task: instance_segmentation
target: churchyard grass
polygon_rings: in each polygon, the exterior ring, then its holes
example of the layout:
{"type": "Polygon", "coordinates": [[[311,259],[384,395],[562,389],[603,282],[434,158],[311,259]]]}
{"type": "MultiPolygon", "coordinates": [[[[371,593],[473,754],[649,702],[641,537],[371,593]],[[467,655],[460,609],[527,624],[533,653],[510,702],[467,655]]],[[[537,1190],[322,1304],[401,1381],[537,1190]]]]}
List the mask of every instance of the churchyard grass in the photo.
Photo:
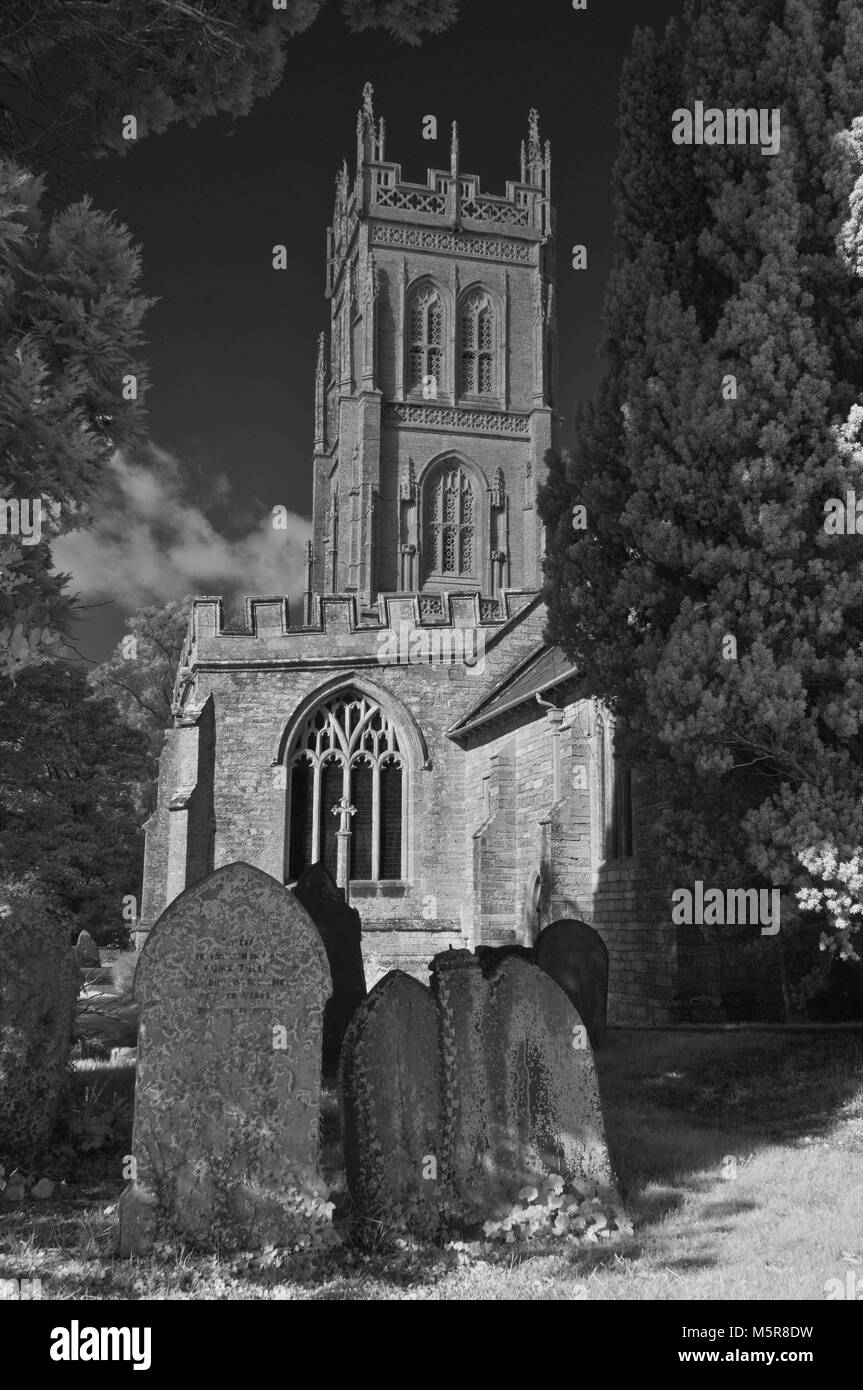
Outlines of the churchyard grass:
{"type": "MultiPolygon", "coordinates": [[[[48,1176],[67,1179],[47,1200],[11,1204],[0,1199],[0,1276],[42,1278],[43,1297],[106,1299],[566,1299],[584,1294],[589,1300],[822,1299],[825,1281],[863,1268],[863,1038],[850,1034],[821,1035],[735,1032],[705,1034],[611,1030],[608,1047],[597,1059],[612,1157],[635,1222],[635,1237],[619,1245],[472,1264],[453,1251],[367,1252],[348,1247],[300,1257],[266,1249],[256,1257],[197,1255],[175,1245],[134,1260],[119,1260],[113,1250],[123,1154],[128,1153],[132,1067],[89,1059],[75,1062],[71,1088],[80,1113],[112,1111],[108,1132],[93,1149],[69,1148],[44,1168],[48,1176]]],[[[321,1166],[327,1179],[339,1183],[341,1162],[335,1094],[323,1093],[321,1166]]]]}

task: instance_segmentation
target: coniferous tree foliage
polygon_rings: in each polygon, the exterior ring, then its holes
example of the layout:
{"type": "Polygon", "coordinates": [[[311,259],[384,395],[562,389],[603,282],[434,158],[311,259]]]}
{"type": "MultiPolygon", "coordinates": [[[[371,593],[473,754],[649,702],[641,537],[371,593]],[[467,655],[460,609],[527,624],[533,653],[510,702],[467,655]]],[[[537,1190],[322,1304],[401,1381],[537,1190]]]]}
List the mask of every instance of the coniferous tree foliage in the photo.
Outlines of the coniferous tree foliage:
{"type": "Polygon", "coordinates": [[[147,739],[146,770],[136,794],[137,803],[148,813],[156,807],[159,759],[164,744],[165,732],[172,725],[172,701],[177,670],[193,597],[188,596],[161,606],[147,606],[127,620],[128,635],[119,642],[109,658],[95,667],[89,676],[90,689],[99,697],[111,702],[119,719],[147,739]]]}
{"type": "MultiPolygon", "coordinates": [[[[282,78],[289,41],[312,25],[327,0],[109,0],[5,0],[0,13],[0,150],[28,164],[55,158],[68,171],[94,155],[125,152],[131,147],[123,132],[123,116],[135,116],[138,140],[180,121],[193,125],[218,112],[243,117],[257,100],[272,93],[282,78]]],[[[350,30],[381,28],[398,40],[414,43],[449,26],[457,17],[457,0],[344,0],[343,11],[350,30]]]]}
{"type": "Polygon", "coordinates": [[[147,387],[147,369],[139,354],[143,341],[142,321],[151,301],[140,293],[141,260],[128,231],[84,199],[49,216],[44,209],[44,181],[0,157],[0,500],[24,507],[30,522],[37,511],[40,523],[29,536],[14,533],[11,520],[0,537],[0,675],[13,675],[31,660],[52,650],[56,637],[67,632],[73,609],[63,578],[52,571],[50,542],[57,535],[83,527],[113,450],[139,439],[143,428],[142,403],[147,387]]]}
{"type": "Polygon", "coordinates": [[[546,574],[550,637],[563,643],[584,672],[585,690],[608,701],[624,725],[623,753],[666,769],[672,802],[659,828],[668,870],[715,881],[789,883],[799,872],[799,853],[827,842],[846,858],[861,841],[860,802],[863,791],[863,539],[824,533],[824,501],[853,489],[863,499],[863,13],[851,0],[690,0],[682,22],[659,37],[639,30],[624,74],[620,108],[621,142],[614,183],[621,252],[612,275],[605,310],[607,374],[595,399],[580,411],[573,453],[551,459],[539,506],[549,534],[546,574]],[[699,101],[716,108],[781,109],[781,151],[765,156],[757,145],[677,145],[671,139],[673,112],[699,101]],[[586,528],[573,529],[573,505],[586,508],[586,528]]]}
{"type": "Polygon", "coordinates": [[[30,881],[32,889],[60,906],[77,932],[86,926],[98,940],[119,939],[127,933],[122,914],[123,898],[131,894],[140,901],[141,837],[137,790],[148,769],[146,736],[125,726],[112,703],[90,691],[84,671],[65,662],[46,661],[27,667],[14,683],[0,680],[3,713],[0,725],[0,860],[3,882],[30,881]]]}

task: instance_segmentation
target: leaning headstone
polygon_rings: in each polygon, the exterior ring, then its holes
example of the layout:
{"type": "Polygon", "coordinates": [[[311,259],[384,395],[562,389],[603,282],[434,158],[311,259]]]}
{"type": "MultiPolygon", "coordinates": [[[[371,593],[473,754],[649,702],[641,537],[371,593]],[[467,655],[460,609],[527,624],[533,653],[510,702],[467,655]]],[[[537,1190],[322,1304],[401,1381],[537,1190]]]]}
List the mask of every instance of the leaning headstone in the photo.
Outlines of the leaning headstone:
{"type": "Polygon", "coordinates": [[[556,1175],[573,1190],[599,1189],[613,1193],[614,1183],[602,1118],[598,1086],[586,1029],[564,992],[534,964],[516,955],[506,954],[488,975],[483,975],[478,958],[465,951],[450,951],[434,957],[432,988],[440,1004],[446,1084],[446,1115],[449,1132],[447,1178],[449,1210],[454,1219],[470,1226],[506,1211],[522,1188],[556,1175]]]}
{"type": "Polygon", "coordinates": [[[490,1110],[495,1119],[489,1143],[491,1168],[502,1176],[511,1189],[544,1180],[553,1173],[563,1178],[566,1186],[583,1192],[595,1189],[612,1194],[614,1184],[593,1057],[584,1023],[562,989],[537,967],[514,957],[503,961],[489,980],[490,996],[485,1012],[485,1032],[497,1060],[490,1072],[492,1087],[490,1110]]]}
{"type": "Polygon", "coordinates": [[[317,1169],[323,1004],[331,989],[324,943],[305,909],[278,881],[245,863],[232,863],[201,879],[170,904],[150,932],[136,969],[135,989],[140,1015],[133,1140],[133,1181],[121,1200],[120,1249],[123,1254],[143,1253],[159,1238],[179,1238],[201,1248],[239,1249],[300,1244],[330,1229],[326,1187],[317,1169]]]}
{"type": "Polygon", "coordinates": [[[66,922],[42,897],[11,891],[0,896],[0,1160],[23,1158],[37,1153],[48,1144],[55,1125],[69,1050],[79,981],[78,969],[66,922]]]}
{"type": "Polygon", "coordinates": [[[441,1145],[444,1136],[438,1010],[430,990],[403,972],[393,970],[382,979],[359,1006],[346,1032],[339,1070],[339,1094],[346,1175],[356,1217],[373,1233],[382,1224],[408,1225],[414,1230],[431,1236],[436,1232],[440,1205],[440,1176],[444,1161],[441,1145]]]}
{"type": "Polygon", "coordinates": [[[331,873],[321,862],[305,869],[292,892],[308,911],[319,931],[327,953],[332,980],[332,995],[325,1005],[323,1028],[323,1064],[325,1073],[333,1073],[337,1067],[342,1044],[350,1020],[367,993],[361,946],[361,920],[359,912],[349,906],[331,873]]]}
{"type": "Polygon", "coordinates": [[[585,1023],[593,1049],[605,1046],[609,965],[607,948],[599,934],[585,923],[576,919],[561,919],[552,923],[541,932],[534,947],[534,960],[565,992],[585,1023]]]}
{"type": "Polygon", "coordinates": [[[79,933],[75,948],[78,964],[84,968],[98,968],[101,963],[99,949],[92,935],[85,929],[79,933]]]}

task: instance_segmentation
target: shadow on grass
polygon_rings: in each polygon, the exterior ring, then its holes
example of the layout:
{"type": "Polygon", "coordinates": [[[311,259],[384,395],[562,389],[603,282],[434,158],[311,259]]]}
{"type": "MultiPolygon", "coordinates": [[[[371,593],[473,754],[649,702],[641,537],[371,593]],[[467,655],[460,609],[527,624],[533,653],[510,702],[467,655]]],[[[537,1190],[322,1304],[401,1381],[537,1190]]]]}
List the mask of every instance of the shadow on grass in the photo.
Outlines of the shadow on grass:
{"type": "MultiPolygon", "coordinates": [[[[802,1147],[813,1142],[828,1143],[840,1122],[863,1118],[863,1039],[855,1035],[731,1034],[647,1033],[640,1031],[612,1033],[610,1045],[596,1057],[610,1150],[623,1195],[636,1217],[637,1230],[658,1225],[693,1196],[713,1192],[726,1159],[747,1160],[769,1146],[802,1147]]],[[[703,1219],[734,1218],[756,1209],[758,1203],[730,1198],[704,1206],[703,1219]]]]}

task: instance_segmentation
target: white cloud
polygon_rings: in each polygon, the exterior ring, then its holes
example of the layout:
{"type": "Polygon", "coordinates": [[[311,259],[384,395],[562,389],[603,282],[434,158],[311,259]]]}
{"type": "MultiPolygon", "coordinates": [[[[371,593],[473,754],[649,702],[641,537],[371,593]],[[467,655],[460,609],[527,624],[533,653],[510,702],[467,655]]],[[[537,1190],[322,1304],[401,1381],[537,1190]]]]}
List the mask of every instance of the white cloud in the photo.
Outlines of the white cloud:
{"type": "Polygon", "coordinates": [[[53,544],[55,568],[72,576],[71,588],[87,603],[111,599],[125,612],[182,597],[185,593],[222,594],[230,605],[246,595],[299,594],[304,584],[304,547],[310,531],[309,521],[289,511],[285,529],[274,530],[272,509],[266,504],[239,503],[223,473],[206,482],[207,499],[236,518],[249,518],[241,533],[232,535],[214,525],[197,499],[205,480],[190,477],[176,457],[152,444],[134,460],[119,451],[112,461],[112,484],[93,510],[93,527],[60,537],[53,544]]]}

